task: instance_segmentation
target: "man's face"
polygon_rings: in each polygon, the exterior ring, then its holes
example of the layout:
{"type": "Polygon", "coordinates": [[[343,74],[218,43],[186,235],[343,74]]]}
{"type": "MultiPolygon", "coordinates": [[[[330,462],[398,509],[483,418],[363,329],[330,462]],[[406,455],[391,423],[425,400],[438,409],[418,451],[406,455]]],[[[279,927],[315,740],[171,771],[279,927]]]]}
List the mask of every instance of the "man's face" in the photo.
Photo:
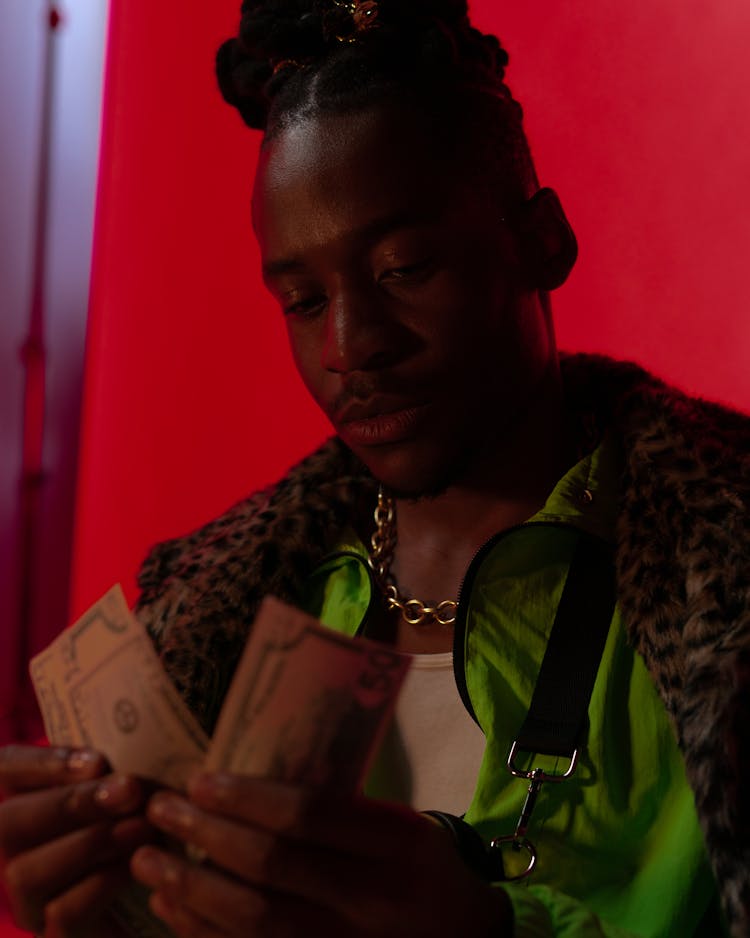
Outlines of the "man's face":
{"type": "Polygon", "coordinates": [[[548,325],[532,288],[524,283],[514,233],[501,218],[501,206],[488,203],[487,184],[472,188],[466,168],[444,165],[419,120],[404,109],[384,106],[353,115],[317,117],[297,123],[277,134],[262,152],[253,197],[253,221],[260,245],[265,281],[283,309],[294,359],[303,381],[340,436],[379,480],[396,492],[415,496],[435,492],[468,476],[478,461],[501,449],[509,427],[519,418],[553,355],[548,325]]]}

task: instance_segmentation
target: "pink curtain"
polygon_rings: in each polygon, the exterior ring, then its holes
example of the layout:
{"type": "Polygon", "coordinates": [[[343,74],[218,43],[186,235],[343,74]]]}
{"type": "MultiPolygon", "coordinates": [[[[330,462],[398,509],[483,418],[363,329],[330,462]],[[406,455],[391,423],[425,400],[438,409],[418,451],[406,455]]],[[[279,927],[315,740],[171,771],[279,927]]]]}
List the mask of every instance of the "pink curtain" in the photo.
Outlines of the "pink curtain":
{"type": "MultiPolygon", "coordinates": [[[[56,30],[55,4],[48,0],[3,0],[0,40],[0,158],[1,199],[0,204],[0,743],[40,737],[41,727],[27,675],[27,658],[42,648],[68,621],[74,501],[98,152],[101,82],[107,6],[82,0],[65,0],[63,18],[56,30]]],[[[0,937],[25,934],[12,926],[0,894],[0,937]]]]}

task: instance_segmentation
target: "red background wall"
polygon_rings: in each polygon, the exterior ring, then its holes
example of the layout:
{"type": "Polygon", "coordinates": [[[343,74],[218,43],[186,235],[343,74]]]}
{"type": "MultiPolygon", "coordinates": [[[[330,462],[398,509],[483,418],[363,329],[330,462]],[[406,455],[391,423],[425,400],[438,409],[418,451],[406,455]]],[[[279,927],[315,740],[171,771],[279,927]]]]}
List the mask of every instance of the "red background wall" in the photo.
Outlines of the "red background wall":
{"type": "MultiPolygon", "coordinates": [[[[72,612],[76,615],[117,579],[133,597],[136,566],[150,543],[191,528],[282,471],[326,433],[325,424],[305,397],[286,354],[281,317],[261,291],[247,207],[258,140],[220,100],[211,74],[214,49],[235,27],[240,0],[183,0],[177,7],[145,0],[111,0],[111,22],[80,469],[72,612]]],[[[750,325],[746,314],[750,203],[750,128],[746,63],[750,39],[750,4],[745,0],[543,0],[521,3],[472,0],[477,24],[497,31],[512,54],[509,81],[527,109],[527,125],[542,179],[559,190],[580,239],[581,257],[572,278],[554,299],[561,346],[632,357],[691,390],[750,409],[750,325]]]]}
{"type": "MultiPolygon", "coordinates": [[[[249,222],[249,195],[258,140],[220,100],[211,74],[214,49],[235,28],[239,0],[183,0],[179,9],[142,0],[113,0],[92,298],[74,580],[75,614],[118,579],[134,596],[134,571],[150,542],[185,531],[278,474],[326,433],[326,425],[306,399],[287,357],[281,317],[262,292],[249,222]]],[[[523,103],[542,181],[558,189],[580,238],[582,256],[572,278],[555,298],[560,345],[634,358],[689,389],[750,408],[746,271],[750,228],[750,123],[747,112],[746,52],[750,35],[750,7],[745,0],[655,0],[512,3],[473,0],[477,24],[497,31],[512,54],[509,81],[523,103]]]]}

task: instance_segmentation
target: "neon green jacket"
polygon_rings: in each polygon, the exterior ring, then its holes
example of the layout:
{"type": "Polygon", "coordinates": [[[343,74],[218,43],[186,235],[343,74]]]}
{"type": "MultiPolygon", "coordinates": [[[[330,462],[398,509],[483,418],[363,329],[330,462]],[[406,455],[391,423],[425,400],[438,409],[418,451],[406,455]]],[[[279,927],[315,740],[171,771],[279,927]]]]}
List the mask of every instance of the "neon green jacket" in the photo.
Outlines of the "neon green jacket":
{"type": "MultiPolygon", "coordinates": [[[[565,782],[543,786],[528,835],[538,850],[538,863],[528,883],[505,886],[514,904],[517,936],[647,936],[651,938],[717,938],[722,934],[714,883],[679,751],[664,708],[640,656],[628,645],[620,614],[615,611],[590,704],[588,741],[576,774],[565,782]]],[[[474,797],[464,816],[486,839],[514,832],[527,784],[511,777],[505,766],[510,745],[527,712],[579,529],[611,540],[616,509],[617,455],[610,440],[605,443],[570,470],[554,489],[542,510],[521,528],[504,533],[483,548],[470,567],[462,588],[455,631],[454,668],[458,692],[486,735],[487,743],[474,797]]],[[[351,635],[362,632],[374,593],[363,546],[353,534],[311,576],[303,605],[330,627],[351,635]]],[[[528,768],[538,765],[561,772],[553,759],[536,758],[528,768]]],[[[369,794],[378,795],[377,778],[368,787],[369,794]]],[[[441,810],[440,804],[415,807],[441,810]]]]}
{"type": "MultiPolygon", "coordinates": [[[[619,614],[631,646],[644,663],[677,739],[732,938],[750,935],[750,825],[746,799],[750,786],[750,573],[750,418],[669,387],[637,366],[596,356],[576,355],[561,359],[566,408],[572,438],[584,453],[593,449],[607,429],[622,455],[615,532],[616,588],[619,614]]],[[[138,615],[151,634],[165,669],[207,732],[212,730],[237,660],[262,597],[270,592],[290,602],[301,602],[311,574],[340,543],[352,522],[366,528],[376,497],[377,483],[341,441],[335,437],[294,467],[277,483],[253,494],[196,531],[155,546],[140,571],[138,615]]],[[[655,869],[653,896],[661,896],[669,865],[683,865],[683,857],[673,854],[655,869]]],[[[652,783],[643,760],[632,763],[646,774],[636,780],[641,787],[652,783]]],[[[514,793],[511,816],[496,819],[506,831],[519,806],[514,793]]],[[[500,764],[494,774],[488,765],[485,776],[497,785],[505,770],[500,764]]],[[[618,836],[626,840],[636,828],[622,819],[618,836]]],[[[543,894],[542,886],[532,886],[517,901],[543,894]]],[[[633,676],[617,687],[628,695],[637,682],[633,676]]],[[[562,919],[554,926],[564,935],[562,919]]],[[[544,907],[534,904],[544,920],[544,907]]]]}

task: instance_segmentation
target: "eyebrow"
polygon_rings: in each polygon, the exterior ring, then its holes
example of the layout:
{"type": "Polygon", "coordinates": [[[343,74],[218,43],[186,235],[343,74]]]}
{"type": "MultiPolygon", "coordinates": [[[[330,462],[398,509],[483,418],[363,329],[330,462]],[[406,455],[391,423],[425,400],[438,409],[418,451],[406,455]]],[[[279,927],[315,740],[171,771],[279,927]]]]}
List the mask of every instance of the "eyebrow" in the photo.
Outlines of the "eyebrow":
{"type": "MultiPolygon", "coordinates": [[[[430,212],[417,213],[411,212],[399,212],[376,218],[350,233],[347,237],[366,242],[372,242],[390,233],[407,228],[415,228],[435,220],[435,214],[430,212]]],[[[262,264],[263,277],[274,277],[304,269],[304,263],[300,257],[291,257],[268,260],[262,264]]]]}
{"type": "Polygon", "coordinates": [[[264,278],[279,276],[302,269],[304,265],[301,260],[294,258],[273,260],[263,263],[262,268],[262,273],[264,278]]]}

